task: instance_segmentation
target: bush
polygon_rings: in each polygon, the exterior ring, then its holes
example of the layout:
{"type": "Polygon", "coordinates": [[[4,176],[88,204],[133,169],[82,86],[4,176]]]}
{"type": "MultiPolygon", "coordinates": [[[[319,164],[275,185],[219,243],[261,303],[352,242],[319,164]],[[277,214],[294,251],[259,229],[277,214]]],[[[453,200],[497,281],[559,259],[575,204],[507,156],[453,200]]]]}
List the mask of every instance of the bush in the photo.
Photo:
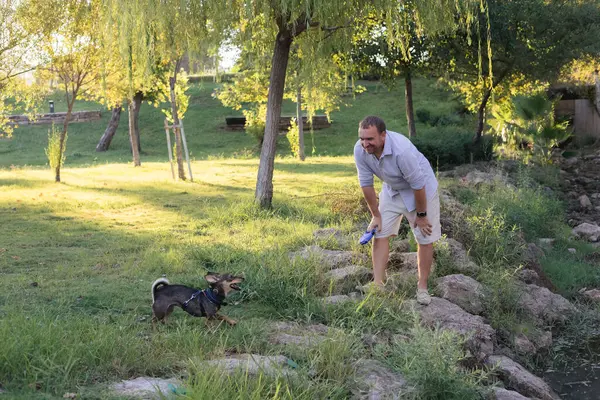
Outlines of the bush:
{"type": "MultiPolygon", "coordinates": [[[[51,169],[54,169],[63,165],[66,157],[64,150],[61,155],[60,143],[61,131],[53,123],[51,128],[48,133],[48,146],[45,150],[46,155],[51,169]]],[[[62,147],[66,148],[67,135],[65,134],[64,142],[62,147]]]]}
{"type": "Polygon", "coordinates": [[[492,159],[493,153],[493,138],[486,136],[482,137],[478,143],[473,143],[473,135],[471,132],[459,131],[441,131],[441,132],[425,134],[412,139],[413,142],[419,150],[431,163],[434,168],[444,166],[449,166],[458,165],[475,161],[488,161],[492,159]]]}

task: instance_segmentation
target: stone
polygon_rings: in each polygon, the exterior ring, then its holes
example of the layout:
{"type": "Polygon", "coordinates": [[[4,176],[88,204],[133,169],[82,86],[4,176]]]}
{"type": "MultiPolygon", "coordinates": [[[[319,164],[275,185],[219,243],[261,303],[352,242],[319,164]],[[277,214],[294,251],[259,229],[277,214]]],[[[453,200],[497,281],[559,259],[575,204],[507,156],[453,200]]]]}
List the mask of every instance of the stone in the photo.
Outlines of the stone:
{"type": "Polygon", "coordinates": [[[468,173],[462,180],[465,184],[476,186],[482,183],[500,183],[507,184],[507,178],[501,174],[495,173],[488,173],[477,170],[475,170],[468,173]]]}
{"type": "Polygon", "coordinates": [[[168,394],[172,392],[171,387],[180,385],[181,383],[175,379],[165,379],[149,377],[140,377],[133,379],[119,382],[112,385],[111,388],[115,393],[116,395],[129,398],[134,398],[152,400],[164,399],[168,394]]]}
{"type": "Polygon", "coordinates": [[[558,322],[564,322],[578,310],[566,299],[561,295],[553,293],[549,289],[532,284],[526,284],[521,286],[521,292],[519,298],[519,305],[525,313],[529,314],[538,324],[542,325],[546,323],[552,324],[558,322]]]}
{"type": "Polygon", "coordinates": [[[348,295],[345,294],[329,296],[322,299],[323,303],[327,305],[334,305],[341,304],[349,302],[354,302],[362,300],[362,295],[356,292],[353,292],[348,295]]]}
{"type": "Polygon", "coordinates": [[[485,289],[484,286],[472,278],[461,274],[455,274],[442,277],[436,280],[437,289],[441,297],[452,302],[471,314],[480,315],[483,311],[483,302],[485,289]]]}
{"type": "Polygon", "coordinates": [[[578,251],[574,248],[568,248],[567,251],[572,254],[576,254],[577,252],[578,251]]]}
{"type": "Polygon", "coordinates": [[[269,338],[270,342],[274,344],[291,345],[304,346],[302,347],[314,346],[318,345],[328,339],[329,334],[335,334],[339,332],[337,329],[328,327],[322,324],[302,325],[296,323],[278,322],[271,327],[272,333],[269,338]]]}
{"type": "Polygon", "coordinates": [[[509,390],[502,388],[494,388],[491,393],[490,400],[529,400],[530,398],[522,395],[515,391],[509,390]]]}
{"type": "Polygon", "coordinates": [[[368,359],[361,359],[354,363],[355,372],[351,379],[350,387],[353,395],[352,398],[358,400],[395,400],[404,398],[410,393],[414,391],[407,383],[402,375],[388,368],[379,361],[368,359]]]}
{"type": "Polygon", "coordinates": [[[395,240],[391,242],[390,247],[390,252],[405,253],[406,253],[410,252],[410,242],[407,238],[402,240],[395,240]]]}
{"type": "Polygon", "coordinates": [[[592,204],[588,196],[586,195],[581,195],[578,199],[580,204],[582,208],[588,208],[592,206],[592,204]]]}
{"type": "Polygon", "coordinates": [[[600,236],[600,226],[585,222],[575,227],[572,231],[572,234],[577,237],[583,239],[587,240],[591,242],[596,242],[600,236]]]}
{"type": "Polygon", "coordinates": [[[389,256],[389,264],[390,268],[395,268],[407,270],[412,270],[416,271],[418,268],[417,252],[402,253],[392,252],[389,256]]]}
{"type": "Polygon", "coordinates": [[[583,296],[588,300],[594,302],[600,302],[600,289],[589,289],[591,290],[586,290],[582,292],[583,296]]]}
{"type": "Polygon", "coordinates": [[[313,258],[320,261],[326,269],[333,269],[343,267],[357,263],[363,263],[367,261],[367,256],[363,254],[351,251],[329,250],[324,249],[315,245],[313,246],[308,246],[297,252],[290,253],[290,257],[293,259],[299,257],[305,260],[313,258]]]}
{"type": "Polygon", "coordinates": [[[448,330],[466,338],[466,344],[467,348],[476,358],[480,360],[493,353],[495,338],[495,331],[491,326],[485,323],[482,317],[470,314],[458,306],[445,299],[433,297],[431,303],[427,306],[419,305],[413,300],[407,302],[409,307],[416,311],[420,317],[421,323],[425,326],[433,328],[438,327],[443,330],[448,330]]]}
{"type": "Polygon", "coordinates": [[[361,339],[363,344],[367,347],[373,347],[377,345],[386,345],[389,343],[389,339],[387,336],[372,334],[364,334],[361,339]]]}
{"type": "Polygon", "coordinates": [[[593,199],[600,199],[600,193],[593,193],[590,197],[593,199]]]}
{"type": "Polygon", "coordinates": [[[334,269],[329,271],[324,275],[327,280],[332,280],[336,283],[343,282],[350,280],[355,280],[362,281],[367,280],[371,278],[372,274],[371,270],[361,266],[351,265],[346,267],[334,269]]]}
{"type": "Polygon", "coordinates": [[[464,273],[474,273],[480,270],[478,265],[471,260],[469,256],[462,243],[461,243],[454,239],[450,238],[444,238],[439,240],[436,247],[436,251],[441,251],[443,248],[448,250],[457,270],[464,273]]]}
{"type": "Polygon", "coordinates": [[[536,347],[536,351],[545,350],[549,349],[552,345],[553,341],[552,332],[550,331],[545,331],[533,336],[534,341],[532,342],[534,343],[536,347]]]}
{"type": "Polygon", "coordinates": [[[535,354],[536,348],[534,344],[530,341],[528,337],[521,333],[518,333],[513,339],[513,344],[515,351],[519,354],[524,355],[528,355],[535,354]]]}
{"type": "Polygon", "coordinates": [[[524,251],[524,260],[529,263],[538,263],[540,259],[544,257],[545,255],[543,250],[535,244],[533,243],[528,243],[527,246],[524,251]]]}
{"type": "Polygon", "coordinates": [[[504,382],[507,388],[514,390],[525,396],[536,398],[542,400],[555,400],[560,399],[556,393],[551,389],[549,385],[540,378],[534,375],[519,364],[508,357],[502,356],[490,356],[484,363],[491,368],[497,368],[499,375],[504,382]]]}
{"type": "Polygon", "coordinates": [[[540,278],[537,272],[531,269],[521,269],[516,272],[515,277],[521,281],[528,284],[537,284],[540,282],[540,278]]]}
{"type": "Polygon", "coordinates": [[[254,354],[235,354],[224,358],[209,360],[196,363],[198,368],[219,369],[229,375],[239,372],[253,376],[261,374],[269,376],[285,376],[296,375],[296,372],[289,367],[288,358],[282,355],[272,356],[265,356],[254,354]]]}

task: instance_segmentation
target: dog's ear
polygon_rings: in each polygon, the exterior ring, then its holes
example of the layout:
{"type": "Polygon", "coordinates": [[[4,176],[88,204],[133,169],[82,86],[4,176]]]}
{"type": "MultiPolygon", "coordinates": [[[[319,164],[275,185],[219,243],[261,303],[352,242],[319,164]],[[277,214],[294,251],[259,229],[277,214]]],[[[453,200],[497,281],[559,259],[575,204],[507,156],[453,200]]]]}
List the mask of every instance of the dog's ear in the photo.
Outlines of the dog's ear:
{"type": "Polygon", "coordinates": [[[204,277],[207,282],[213,284],[219,281],[220,279],[220,275],[216,273],[210,272],[208,272],[204,277]]]}
{"type": "Polygon", "coordinates": [[[238,276],[234,277],[233,278],[230,282],[233,283],[240,283],[244,281],[244,278],[242,277],[236,277],[238,276]]]}

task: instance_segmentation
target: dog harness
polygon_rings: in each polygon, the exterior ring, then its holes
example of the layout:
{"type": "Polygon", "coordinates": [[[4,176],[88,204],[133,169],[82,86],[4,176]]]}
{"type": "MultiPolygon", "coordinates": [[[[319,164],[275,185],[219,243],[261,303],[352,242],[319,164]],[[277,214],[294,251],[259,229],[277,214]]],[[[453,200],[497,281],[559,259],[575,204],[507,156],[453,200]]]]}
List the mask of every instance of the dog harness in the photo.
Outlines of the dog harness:
{"type": "Polygon", "coordinates": [[[182,308],[184,309],[188,306],[189,302],[193,300],[199,296],[199,295],[203,295],[212,303],[216,305],[221,305],[221,303],[217,298],[214,293],[211,289],[205,289],[203,290],[199,290],[192,294],[192,295],[188,300],[183,303],[182,308]]]}

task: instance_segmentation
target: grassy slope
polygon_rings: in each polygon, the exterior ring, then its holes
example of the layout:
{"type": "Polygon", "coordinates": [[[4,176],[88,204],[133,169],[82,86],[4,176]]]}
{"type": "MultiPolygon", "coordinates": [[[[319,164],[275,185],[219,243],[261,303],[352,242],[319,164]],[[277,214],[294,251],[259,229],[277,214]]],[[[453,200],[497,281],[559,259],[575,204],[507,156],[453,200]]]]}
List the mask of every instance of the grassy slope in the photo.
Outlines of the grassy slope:
{"type": "MultiPolygon", "coordinates": [[[[124,119],[109,153],[97,154],[93,150],[109,116],[99,123],[72,125],[62,185],[52,183],[52,173],[44,167],[45,126],[18,129],[13,140],[0,142],[0,239],[0,338],[0,385],[21,398],[32,398],[36,383],[41,389],[38,398],[60,398],[65,391],[78,392],[87,398],[106,398],[91,385],[145,374],[172,377],[197,361],[233,352],[285,353],[299,363],[301,372],[311,371],[318,379],[303,378],[298,382],[281,382],[280,398],[346,398],[349,360],[370,355],[359,343],[361,333],[388,330],[418,337],[411,348],[400,345],[377,352],[373,355],[402,370],[411,364],[415,354],[426,354],[412,371],[413,379],[444,398],[473,398],[474,379],[455,369],[460,356],[452,339],[413,328],[410,316],[398,312],[403,295],[368,301],[358,309],[347,306],[325,311],[315,304],[315,298],[326,293],[328,285],[313,262],[291,264],[286,253],[312,242],[312,230],[322,226],[337,226],[349,234],[357,235],[354,216],[342,206],[356,198],[357,191],[354,165],[350,156],[359,118],[374,111],[386,118],[390,129],[404,131],[401,89],[390,92],[372,87],[349,107],[333,115],[334,124],[328,130],[315,132],[316,155],[302,164],[288,157],[276,159],[274,210],[257,211],[252,204],[257,164],[252,140],[242,132],[222,132],[223,116],[232,114],[210,97],[211,85],[194,89],[186,124],[196,179],[194,183],[171,182],[160,113],[145,105],[141,116],[143,156],[141,169],[130,166],[124,119]],[[165,273],[171,281],[202,287],[202,275],[207,270],[242,272],[248,277],[238,305],[226,307],[226,313],[242,322],[235,327],[210,327],[178,310],[168,325],[153,334],[150,325],[150,282],[165,273]],[[283,349],[266,344],[265,321],[279,319],[322,322],[345,329],[343,334],[311,351],[283,349]],[[439,346],[428,346],[434,340],[439,346]]],[[[222,399],[237,387],[253,398],[273,397],[276,385],[240,380],[223,383],[221,378],[202,372],[194,383],[199,393],[222,399]]],[[[456,107],[445,93],[435,91],[426,80],[416,82],[417,106],[442,114],[456,107]]],[[[285,140],[280,140],[282,156],[287,153],[285,140]]],[[[500,211],[505,203],[503,198],[496,202],[500,211]]]]}

